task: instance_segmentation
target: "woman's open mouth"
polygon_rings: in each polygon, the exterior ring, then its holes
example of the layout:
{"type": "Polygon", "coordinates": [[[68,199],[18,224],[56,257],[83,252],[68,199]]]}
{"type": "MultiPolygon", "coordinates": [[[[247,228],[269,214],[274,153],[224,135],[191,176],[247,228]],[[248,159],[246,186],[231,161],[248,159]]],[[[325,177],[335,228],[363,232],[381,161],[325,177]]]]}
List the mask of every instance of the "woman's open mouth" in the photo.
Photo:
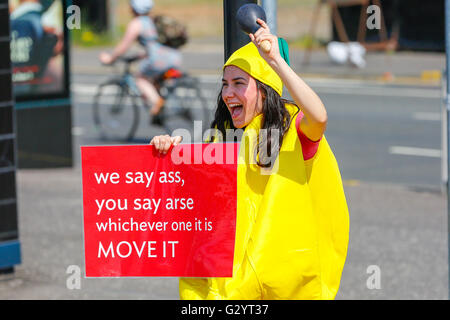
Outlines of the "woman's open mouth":
{"type": "Polygon", "coordinates": [[[234,119],[238,117],[242,114],[243,110],[243,105],[241,104],[230,104],[228,106],[230,110],[231,117],[234,119]]]}

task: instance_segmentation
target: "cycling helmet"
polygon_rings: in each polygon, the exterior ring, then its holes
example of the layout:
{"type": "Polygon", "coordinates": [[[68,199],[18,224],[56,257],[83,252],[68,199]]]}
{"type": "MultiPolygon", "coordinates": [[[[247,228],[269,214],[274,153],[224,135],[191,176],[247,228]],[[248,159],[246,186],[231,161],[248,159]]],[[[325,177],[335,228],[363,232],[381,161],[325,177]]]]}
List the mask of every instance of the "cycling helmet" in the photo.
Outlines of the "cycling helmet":
{"type": "Polygon", "coordinates": [[[138,14],[143,15],[141,14],[146,14],[152,9],[153,5],[154,5],[153,0],[130,0],[130,4],[133,10],[138,14]]]}

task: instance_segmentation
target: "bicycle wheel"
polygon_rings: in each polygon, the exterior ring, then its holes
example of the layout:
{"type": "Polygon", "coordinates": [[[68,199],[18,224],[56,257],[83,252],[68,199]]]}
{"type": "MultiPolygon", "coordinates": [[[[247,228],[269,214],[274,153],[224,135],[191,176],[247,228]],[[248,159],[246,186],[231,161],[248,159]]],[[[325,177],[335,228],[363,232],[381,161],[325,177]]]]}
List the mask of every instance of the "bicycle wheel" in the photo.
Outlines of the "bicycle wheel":
{"type": "Polygon", "coordinates": [[[204,131],[209,128],[211,116],[207,105],[207,101],[203,96],[198,79],[186,76],[182,78],[166,80],[160,91],[166,102],[162,111],[163,126],[171,135],[177,129],[184,129],[189,131],[192,142],[202,142],[204,131]]]}
{"type": "Polygon", "coordinates": [[[133,138],[139,123],[139,113],[138,106],[136,102],[136,97],[130,94],[128,87],[117,82],[108,82],[100,86],[94,100],[93,110],[94,112],[94,121],[96,128],[103,139],[114,141],[128,141],[133,138]]]}

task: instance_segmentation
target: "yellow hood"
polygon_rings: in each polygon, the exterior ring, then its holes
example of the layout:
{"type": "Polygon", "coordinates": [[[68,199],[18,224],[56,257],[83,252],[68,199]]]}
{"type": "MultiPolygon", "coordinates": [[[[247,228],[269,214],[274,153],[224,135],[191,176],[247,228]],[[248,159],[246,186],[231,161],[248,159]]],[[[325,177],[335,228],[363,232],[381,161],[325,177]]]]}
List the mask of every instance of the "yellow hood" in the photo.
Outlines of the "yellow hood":
{"type": "Polygon", "coordinates": [[[227,61],[224,66],[223,69],[227,66],[233,65],[241,69],[253,77],[261,82],[270,86],[281,96],[283,91],[283,84],[280,78],[274,70],[270,66],[260,55],[256,46],[251,42],[250,43],[242,47],[234,52],[227,61]]]}

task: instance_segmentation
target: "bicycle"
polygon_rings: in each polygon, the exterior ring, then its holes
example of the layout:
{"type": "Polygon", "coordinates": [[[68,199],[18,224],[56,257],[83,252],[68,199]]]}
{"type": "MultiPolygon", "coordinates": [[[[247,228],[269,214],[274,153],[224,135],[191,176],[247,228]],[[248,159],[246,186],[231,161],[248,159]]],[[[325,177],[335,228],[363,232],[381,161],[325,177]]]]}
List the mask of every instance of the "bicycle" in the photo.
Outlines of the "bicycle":
{"type": "MultiPolygon", "coordinates": [[[[125,64],[124,71],[118,76],[112,77],[98,86],[97,93],[94,98],[93,110],[94,114],[94,124],[102,139],[113,141],[129,141],[133,139],[140,123],[139,106],[144,107],[144,114],[149,114],[149,105],[144,101],[136,83],[134,76],[130,70],[132,63],[142,58],[138,56],[130,56],[117,59],[125,64]]],[[[198,120],[209,125],[210,113],[207,106],[207,102],[200,89],[199,80],[177,69],[170,68],[155,79],[155,86],[160,94],[165,100],[165,104],[158,115],[152,119],[151,123],[162,126],[170,134],[174,129],[183,128],[192,132],[194,121],[198,120]]],[[[195,141],[202,140],[201,136],[193,137],[195,141]]]]}

